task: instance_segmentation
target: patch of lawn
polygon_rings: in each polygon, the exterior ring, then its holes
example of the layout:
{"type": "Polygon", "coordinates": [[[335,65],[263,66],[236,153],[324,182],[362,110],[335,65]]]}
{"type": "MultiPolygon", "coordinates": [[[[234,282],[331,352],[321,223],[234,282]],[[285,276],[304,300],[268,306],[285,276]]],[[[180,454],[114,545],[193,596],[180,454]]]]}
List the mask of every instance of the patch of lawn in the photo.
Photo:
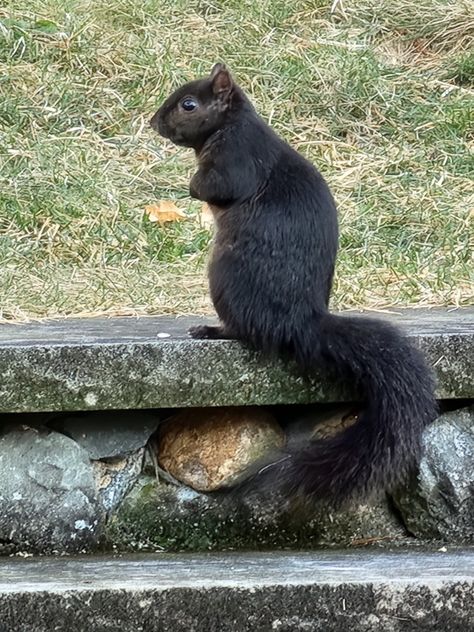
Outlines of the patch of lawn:
{"type": "Polygon", "coordinates": [[[188,198],[187,185],[193,169],[193,153],[173,147],[153,133],[147,122],[159,103],[182,82],[208,72],[215,60],[227,62],[262,114],[282,136],[317,165],[331,184],[340,209],[341,245],[333,298],[334,308],[469,304],[474,302],[474,91],[473,86],[474,2],[470,0],[315,1],[185,0],[108,0],[7,0],[0,10],[0,317],[7,319],[88,313],[182,313],[211,311],[205,279],[205,263],[211,235],[199,222],[199,205],[188,198]],[[186,221],[161,227],[146,218],[143,207],[163,198],[172,199],[190,216],[186,221]]]}

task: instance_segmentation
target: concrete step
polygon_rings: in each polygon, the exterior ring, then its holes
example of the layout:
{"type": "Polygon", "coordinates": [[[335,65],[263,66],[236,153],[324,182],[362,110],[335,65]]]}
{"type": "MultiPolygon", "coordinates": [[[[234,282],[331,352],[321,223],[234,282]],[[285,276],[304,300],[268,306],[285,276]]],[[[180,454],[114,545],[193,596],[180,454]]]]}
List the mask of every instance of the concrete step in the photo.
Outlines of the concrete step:
{"type": "Polygon", "coordinates": [[[99,557],[12,559],[0,561],[0,631],[5,632],[51,632],[55,631],[114,632],[267,632],[311,631],[338,632],[408,632],[426,630],[433,632],[468,632],[474,630],[474,549],[448,551],[377,551],[373,550],[275,553],[184,555],[141,555],[121,557],[99,557]]]}
{"type": "MultiPolygon", "coordinates": [[[[188,327],[204,320],[199,318],[179,318],[145,317],[133,318],[69,319],[36,323],[0,325],[0,412],[29,412],[172,407],[289,404],[343,401],[354,397],[347,387],[321,376],[309,383],[281,362],[267,362],[234,341],[195,341],[186,336],[188,327]]],[[[474,398],[474,307],[457,310],[400,310],[398,314],[368,314],[396,322],[424,352],[436,370],[439,382],[438,398],[474,398]]]]}

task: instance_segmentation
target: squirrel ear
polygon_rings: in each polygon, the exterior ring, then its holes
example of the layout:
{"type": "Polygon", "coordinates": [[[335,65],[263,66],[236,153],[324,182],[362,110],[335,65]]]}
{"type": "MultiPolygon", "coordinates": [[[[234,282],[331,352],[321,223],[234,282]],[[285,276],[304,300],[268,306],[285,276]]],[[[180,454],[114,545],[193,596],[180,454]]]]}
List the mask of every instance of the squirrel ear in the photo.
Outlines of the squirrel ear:
{"type": "Polygon", "coordinates": [[[217,63],[213,68],[210,75],[213,93],[221,99],[226,100],[230,94],[234,86],[232,77],[224,64],[217,63]]]}
{"type": "Polygon", "coordinates": [[[216,63],[212,68],[210,74],[210,79],[213,80],[218,73],[222,70],[226,70],[226,68],[224,64],[220,63],[216,63]]]}

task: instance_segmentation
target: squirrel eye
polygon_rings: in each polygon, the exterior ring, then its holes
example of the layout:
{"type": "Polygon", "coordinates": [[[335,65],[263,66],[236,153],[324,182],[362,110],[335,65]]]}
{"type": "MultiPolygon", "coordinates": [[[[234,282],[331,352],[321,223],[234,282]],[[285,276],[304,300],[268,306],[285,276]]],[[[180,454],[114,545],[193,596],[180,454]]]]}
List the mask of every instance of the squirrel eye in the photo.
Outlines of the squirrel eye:
{"type": "Polygon", "coordinates": [[[188,97],[181,102],[181,104],[182,108],[186,111],[192,111],[199,106],[195,99],[188,97]]]}

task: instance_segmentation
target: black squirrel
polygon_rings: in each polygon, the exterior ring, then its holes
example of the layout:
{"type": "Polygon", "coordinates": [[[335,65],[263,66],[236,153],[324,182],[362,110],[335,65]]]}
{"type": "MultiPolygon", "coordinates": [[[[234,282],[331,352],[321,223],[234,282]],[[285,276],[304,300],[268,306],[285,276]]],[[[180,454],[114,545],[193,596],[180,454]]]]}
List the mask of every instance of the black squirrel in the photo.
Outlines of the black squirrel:
{"type": "Polygon", "coordinates": [[[300,450],[290,451],[256,474],[257,487],[273,484],[278,477],[289,488],[335,506],[393,486],[418,462],[422,451],[422,431],[437,415],[433,376],[422,355],[396,328],[378,320],[330,314],[328,307],[338,245],[337,208],[328,186],[317,169],[276,134],[259,116],[224,64],[216,64],[208,77],[182,85],[161,106],[150,121],[153,128],[174,144],[194,148],[199,166],[190,183],[190,196],[209,203],[215,219],[216,232],[209,270],[210,293],[222,327],[198,326],[189,331],[195,338],[236,338],[260,351],[293,358],[303,374],[309,375],[317,368],[331,369],[343,379],[350,380],[365,398],[365,408],[356,423],[332,438],[314,440],[300,450]]]}

